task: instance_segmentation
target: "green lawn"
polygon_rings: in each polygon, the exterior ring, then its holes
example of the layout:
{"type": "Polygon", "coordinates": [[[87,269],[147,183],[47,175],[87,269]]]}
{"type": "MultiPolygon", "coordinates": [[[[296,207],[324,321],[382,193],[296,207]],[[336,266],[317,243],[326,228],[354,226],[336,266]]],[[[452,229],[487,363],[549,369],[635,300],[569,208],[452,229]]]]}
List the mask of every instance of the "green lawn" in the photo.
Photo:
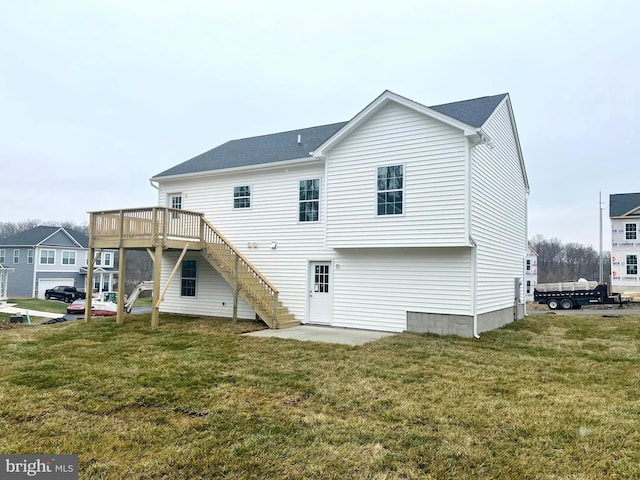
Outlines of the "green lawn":
{"type": "Polygon", "coordinates": [[[258,323],[162,315],[160,329],[151,331],[149,315],[128,316],[124,326],[117,326],[113,318],[0,331],[0,453],[79,454],[81,479],[285,479],[318,478],[394,479],[398,478],[593,479],[640,478],[640,317],[611,318],[540,315],[484,335],[478,340],[405,333],[359,347],[241,336],[241,332],[262,328],[258,323]]]}

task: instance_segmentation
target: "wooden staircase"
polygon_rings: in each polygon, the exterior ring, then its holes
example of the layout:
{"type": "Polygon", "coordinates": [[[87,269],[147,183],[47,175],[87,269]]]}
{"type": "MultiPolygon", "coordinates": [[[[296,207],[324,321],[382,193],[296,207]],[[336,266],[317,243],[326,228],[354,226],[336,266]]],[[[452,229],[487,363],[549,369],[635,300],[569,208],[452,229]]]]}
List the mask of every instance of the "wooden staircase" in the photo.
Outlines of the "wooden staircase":
{"type": "MultiPolygon", "coordinates": [[[[163,207],[148,207],[131,209],[91,212],[89,228],[89,248],[90,258],[94,258],[96,249],[119,248],[123,259],[125,249],[146,249],[154,259],[154,307],[152,311],[152,327],[157,327],[159,314],[159,304],[165,293],[160,294],[160,283],[162,252],[167,249],[182,250],[182,256],[189,250],[200,251],[203,256],[233,289],[234,295],[234,319],[237,318],[237,300],[240,296],[270,328],[283,328],[299,325],[294,316],[278,299],[279,292],[212,224],[208,222],[202,213],[163,207]]],[[[87,278],[90,284],[93,280],[93,263],[89,264],[87,278]]],[[[124,279],[124,269],[120,268],[119,275],[124,279]]],[[[123,312],[118,314],[119,323],[124,316],[123,312]]],[[[169,276],[168,285],[176,270],[169,276]]],[[[124,290],[118,296],[124,299],[124,290]]]]}
{"type": "Polygon", "coordinates": [[[201,252],[203,256],[234,290],[257,314],[270,328],[279,329],[300,325],[294,316],[278,299],[278,290],[214,227],[203,217],[203,238],[204,244],[201,252]]]}

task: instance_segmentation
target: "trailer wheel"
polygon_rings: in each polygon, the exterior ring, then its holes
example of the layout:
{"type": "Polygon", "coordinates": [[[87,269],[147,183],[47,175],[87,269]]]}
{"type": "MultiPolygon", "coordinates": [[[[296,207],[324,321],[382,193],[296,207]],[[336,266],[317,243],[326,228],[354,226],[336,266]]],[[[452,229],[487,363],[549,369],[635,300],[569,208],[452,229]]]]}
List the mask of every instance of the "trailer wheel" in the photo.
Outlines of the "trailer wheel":
{"type": "Polygon", "coordinates": [[[550,299],[547,303],[549,309],[554,310],[558,309],[559,305],[558,301],[555,299],[550,299]]]}
{"type": "Polygon", "coordinates": [[[560,301],[560,305],[561,309],[565,310],[569,310],[573,308],[573,301],[570,299],[563,299],[560,301]]]}

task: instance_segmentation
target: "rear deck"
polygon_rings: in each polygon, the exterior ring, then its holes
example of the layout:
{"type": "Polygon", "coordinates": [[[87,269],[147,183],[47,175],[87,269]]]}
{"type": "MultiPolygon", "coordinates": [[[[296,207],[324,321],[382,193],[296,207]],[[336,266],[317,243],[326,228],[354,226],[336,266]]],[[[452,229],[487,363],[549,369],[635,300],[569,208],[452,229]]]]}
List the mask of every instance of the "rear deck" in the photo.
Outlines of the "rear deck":
{"type": "MultiPolygon", "coordinates": [[[[93,285],[94,265],[103,249],[119,249],[118,309],[117,322],[123,324],[125,312],[124,308],[126,264],[125,250],[129,249],[146,250],[154,261],[153,278],[152,316],[151,324],[154,329],[158,326],[160,305],[187,251],[199,251],[232,288],[234,296],[233,320],[237,319],[237,303],[239,295],[251,306],[262,320],[271,328],[281,328],[299,324],[278,299],[278,290],[206,219],[202,213],[161,207],[150,207],[121,210],[90,212],[89,235],[89,260],[87,270],[87,285],[93,285]],[[172,272],[161,290],[161,268],[163,252],[173,250],[182,252],[172,272]]],[[[88,295],[85,311],[85,321],[89,321],[91,309],[91,295],[88,295]]]]}

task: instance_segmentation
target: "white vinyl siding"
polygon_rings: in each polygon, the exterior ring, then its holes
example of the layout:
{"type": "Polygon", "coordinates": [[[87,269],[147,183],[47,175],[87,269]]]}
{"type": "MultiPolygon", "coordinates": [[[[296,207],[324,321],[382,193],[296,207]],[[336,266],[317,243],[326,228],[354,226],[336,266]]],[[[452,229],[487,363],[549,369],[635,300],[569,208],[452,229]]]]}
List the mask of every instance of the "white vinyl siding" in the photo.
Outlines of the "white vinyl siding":
{"type": "Polygon", "coordinates": [[[328,152],[327,165],[327,245],[335,248],[364,247],[459,246],[468,245],[467,200],[466,175],[467,141],[460,130],[398,104],[388,104],[328,152]],[[378,166],[404,165],[403,215],[377,215],[376,177],[378,166]]]}
{"type": "MultiPolygon", "coordinates": [[[[165,312],[173,312],[191,315],[217,316],[231,318],[233,314],[233,293],[232,289],[202,256],[190,253],[184,259],[197,261],[197,297],[181,297],[181,282],[175,278],[169,286],[164,300],[160,305],[160,311],[165,312]]],[[[165,285],[179,257],[180,252],[167,252],[163,258],[161,276],[162,285],[165,285]]],[[[255,312],[239,297],[238,306],[238,318],[251,320],[255,318],[255,312]]]]}
{"type": "Polygon", "coordinates": [[[513,306],[514,300],[514,278],[523,279],[523,264],[527,247],[526,198],[524,176],[520,163],[508,107],[505,101],[483,128],[493,141],[493,148],[486,145],[479,145],[472,148],[472,236],[477,246],[477,302],[479,314],[513,306]]]}
{"type": "Polygon", "coordinates": [[[390,331],[406,331],[407,312],[417,312],[471,315],[471,278],[469,274],[471,255],[471,248],[456,248],[357,249],[343,249],[335,259],[334,284],[333,326],[390,331]]]}
{"type": "MultiPolygon", "coordinates": [[[[301,179],[320,179],[320,212],[324,210],[324,167],[321,161],[299,165],[290,165],[280,168],[272,168],[255,171],[237,172],[233,175],[225,174],[206,176],[185,180],[160,183],[159,199],[166,198],[166,192],[180,190],[188,195],[190,209],[200,212],[280,290],[279,298],[299,320],[304,320],[308,293],[306,284],[308,261],[330,259],[334,251],[324,246],[324,220],[322,214],[318,222],[299,222],[299,183],[301,179]],[[234,186],[253,184],[252,207],[239,216],[228,198],[234,186]],[[272,242],[277,242],[277,249],[271,249],[272,242]]],[[[203,295],[202,283],[206,275],[201,271],[199,276],[198,299],[203,295]]],[[[185,303],[189,303],[191,299],[185,299],[185,303]]],[[[200,261],[199,266],[207,262],[200,261]]]]}

